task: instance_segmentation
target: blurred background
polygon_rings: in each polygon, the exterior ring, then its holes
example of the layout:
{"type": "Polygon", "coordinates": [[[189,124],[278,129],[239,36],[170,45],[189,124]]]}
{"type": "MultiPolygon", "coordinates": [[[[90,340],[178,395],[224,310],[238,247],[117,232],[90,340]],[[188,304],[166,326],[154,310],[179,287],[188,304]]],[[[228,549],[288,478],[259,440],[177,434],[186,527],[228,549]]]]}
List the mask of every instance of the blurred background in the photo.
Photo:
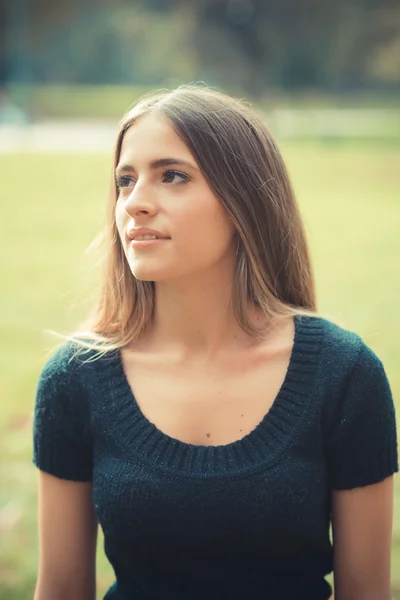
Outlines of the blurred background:
{"type": "MultiPolygon", "coordinates": [[[[1,0],[0,7],[0,242],[2,246],[0,313],[0,599],[25,600],[32,597],[37,567],[37,473],[31,462],[32,447],[31,434],[35,385],[45,359],[59,341],[45,330],[68,333],[80,324],[96,292],[98,255],[86,249],[103,224],[111,170],[112,149],[119,119],[132,102],[144,93],[155,88],[173,88],[182,83],[202,82],[251,101],[279,142],[295,188],[308,233],[315,268],[320,312],[360,334],[384,362],[397,403],[400,390],[400,320],[398,306],[400,287],[399,183],[400,179],[400,2],[387,0],[113,0],[72,0],[66,4],[45,0],[1,0]]],[[[396,477],[394,533],[392,559],[393,598],[400,598],[400,487],[396,477]]],[[[100,599],[114,578],[103,552],[101,536],[98,547],[98,590],[100,599]]]]}

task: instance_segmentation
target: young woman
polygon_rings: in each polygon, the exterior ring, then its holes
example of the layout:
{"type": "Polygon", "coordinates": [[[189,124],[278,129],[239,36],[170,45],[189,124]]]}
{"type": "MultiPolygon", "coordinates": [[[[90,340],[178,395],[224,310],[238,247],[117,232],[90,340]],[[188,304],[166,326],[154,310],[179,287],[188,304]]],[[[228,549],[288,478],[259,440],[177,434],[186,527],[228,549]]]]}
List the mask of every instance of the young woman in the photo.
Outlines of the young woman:
{"type": "Polygon", "coordinates": [[[38,384],[34,429],[34,461],[40,470],[39,501],[40,558],[35,600],[93,600],[95,596],[95,553],[98,522],[105,535],[105,550],[117,580],[104,597],[108,600],[327,600],[332,592],[324,577],[334,570],[335,600],[389,600],[393,475],[397,470],[397,444],[393,401],[382,364],[359,336],[317,315],[312,271],[302,223],[280,152],[260,119],[242,103],[210,89],[186,86],[144,98],[123,119],[116,146],[114,183],[108,213],[108,238],[105,273],[97,305],[85,332],[66,342],[47,362],[38,384]]]}

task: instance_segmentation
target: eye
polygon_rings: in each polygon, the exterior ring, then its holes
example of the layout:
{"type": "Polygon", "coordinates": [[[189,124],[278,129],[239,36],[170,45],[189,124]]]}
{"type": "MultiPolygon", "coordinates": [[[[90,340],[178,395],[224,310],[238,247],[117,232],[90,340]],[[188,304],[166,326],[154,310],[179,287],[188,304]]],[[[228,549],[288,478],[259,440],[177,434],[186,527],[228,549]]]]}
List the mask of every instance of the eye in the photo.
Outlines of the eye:
{"type": "Polygon", "coordinates": [[[180,184],[187,183],[190,179],[188,175],[185,174],[175,170],[168,170],[163,173],[163,183],[180,184]],[[179,179],[174,179],[177,178],[179,179]]]}
{"type": "Polygon", "coordinates": [[[116,179],[116,183],[118,188],[129,187],[133,186],[135,184],[135,180],[131,177],[122,175],[117,175],[116,179]]]}

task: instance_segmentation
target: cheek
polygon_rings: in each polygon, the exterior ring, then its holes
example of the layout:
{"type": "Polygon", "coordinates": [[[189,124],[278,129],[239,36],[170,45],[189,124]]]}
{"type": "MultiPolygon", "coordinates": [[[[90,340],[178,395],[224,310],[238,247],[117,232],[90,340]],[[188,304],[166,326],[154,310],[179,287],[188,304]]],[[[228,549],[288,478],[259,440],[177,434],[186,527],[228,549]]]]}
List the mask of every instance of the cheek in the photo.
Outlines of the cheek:
{"type": "Polygon", "coordinates": [[[125,230],[127,219],[129,218],[124,210],[123,206],[121,202],[117,201],[114,214],[115,214],[115,219],[118,232],[121,239],[123,239],[123,235],[125,230]]]}
{"type": "Polygon", "coordinates": [[[207,254],[213,255],[224,253],[231,244],[234,233],[234,227],[229,217],[218,200],[204,198],[204,202],[199,203],[193,203],[193,208],[188,212],[182,213],[176,221],[177,226],[176,231],[182,252],[201,252],[202,255],[207,254]]]}
{"type": "Polygon", "coordinates": [[[218,199],[211,198],[205,205],[198,218],[199,224],[199,231],[201,228],[201,233],[207,240],[211,242],[214,240],[223,244],[225,244],[230,241],[234,231],[234,227],[229,217],[218,199]]]}
{"type": "Polygon", "coordinates": [[[229,236],[234,228],[232,222],[218,198],[206,185],[200,185],[190,194],[180,206],[180,211],[175,213],[180,227],[186,223],[185,231],[190,230],[201,234],[208,233],[218,233],[222,236],[229,236]]]}

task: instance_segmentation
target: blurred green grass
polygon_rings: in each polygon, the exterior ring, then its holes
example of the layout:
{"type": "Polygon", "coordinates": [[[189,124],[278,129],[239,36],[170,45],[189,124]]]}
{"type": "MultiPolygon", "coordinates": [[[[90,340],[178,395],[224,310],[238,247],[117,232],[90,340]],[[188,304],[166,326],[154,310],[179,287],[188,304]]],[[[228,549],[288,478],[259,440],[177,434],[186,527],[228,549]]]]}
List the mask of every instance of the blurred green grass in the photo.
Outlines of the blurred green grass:
{"type": "MultiPolygon", "coordinates": [[[[0,197],[2,209],[0,225],[3,254],[1,269],[2,292],[0,296],[0,398],[0,537],[0,599],[20,600],[32,597],[37,565],[36,470],[31,464],[31,419],[36,381],[48,353],[58,343],[57,339],[43,333],[47,328],[66,333],[72,329],[84,315],[95,292],[98,271],[91,266],[95,258],[84,251],[103,223],[111,163],[111,155],[1,155],[0,197]]],[[[399,212],[400,153],[397,145],[349,143],[287,142],[281,145],[305,220],[315,267],[320,310],[341,324],[358,332],[384,362],[397,402],[400,396],[399,348],[400,320],[397,301],[400,296],[400,239],[398,234],[399,212]]],[[[400,482],[396,479],[395,512],[393,547],[393,590],[400,595],[400,482]]],[[[98,593],[103,594],[113,579],[111,570],[104,556],[100,536],[98,556],[98,593]]]]}

